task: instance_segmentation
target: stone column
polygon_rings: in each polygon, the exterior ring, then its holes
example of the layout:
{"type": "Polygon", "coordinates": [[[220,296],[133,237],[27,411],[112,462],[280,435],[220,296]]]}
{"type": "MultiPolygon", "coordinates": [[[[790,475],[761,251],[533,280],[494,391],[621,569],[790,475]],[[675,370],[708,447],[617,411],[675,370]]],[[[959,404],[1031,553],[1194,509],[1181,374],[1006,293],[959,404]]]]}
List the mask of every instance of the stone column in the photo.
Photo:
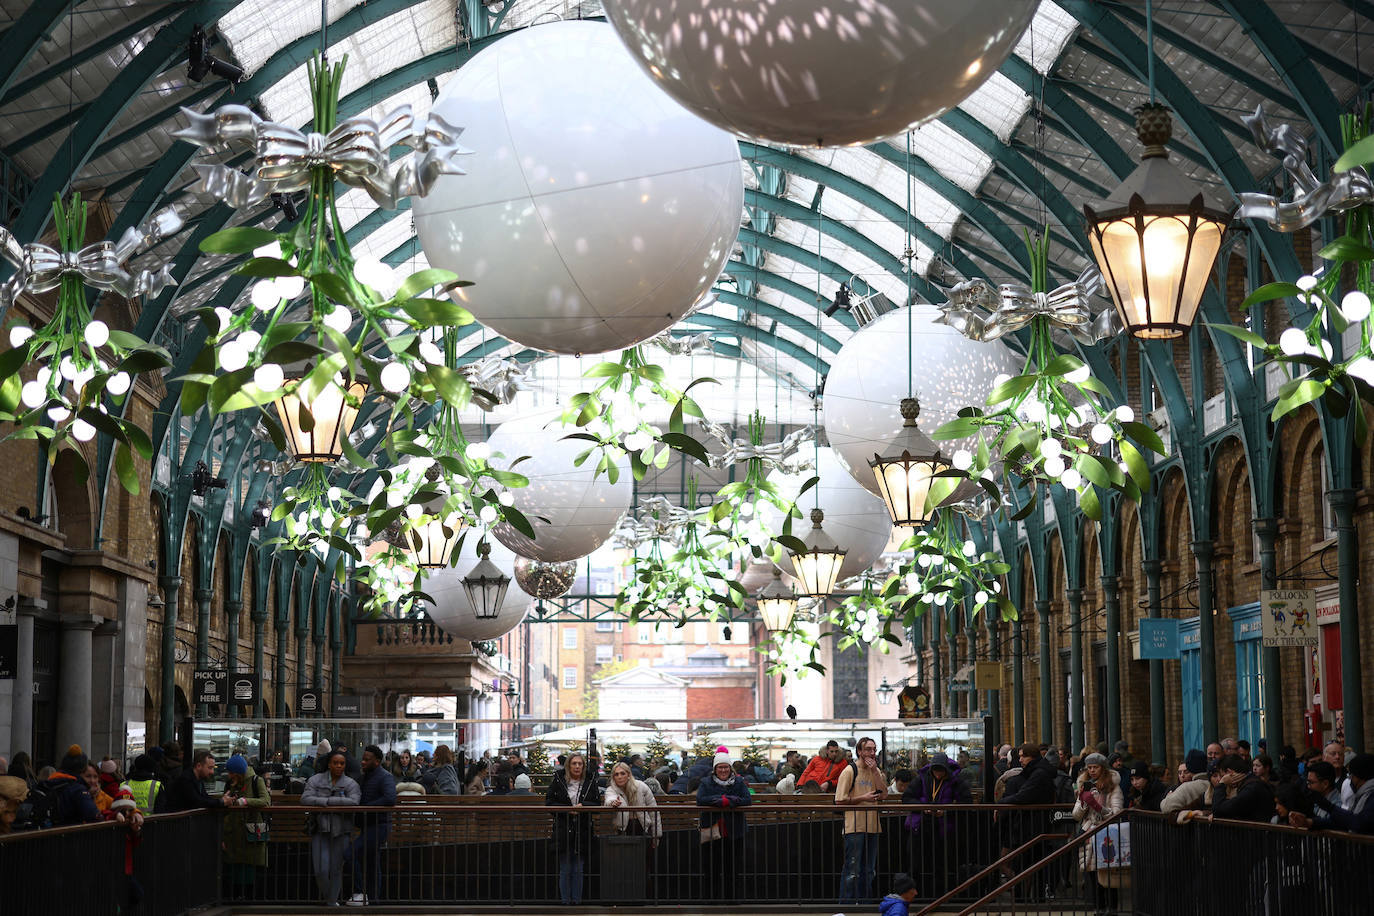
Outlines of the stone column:
{"type": "Polygon", "coordinates": [[[254,717],[267,717],[267,710],[265,700],[265,691],[268,681],[267,673],[264,669],[265,657],[265,627],[267,619],[267,613],[265,608],[254,607],[252,611],[253,633],[252,670],[257,676],[259,685],[259,695],[253,711],[254,717]]]}
{"type": "Polygon", "coordinates": [[[164,603],[160,653],[161,675],[161,687],[158,742],[162,744],[176,739],[175,706],[176,674],[176,633],[179,593],[182,580],[179,576],[164,576],[159,579],[163,589],[164,603]]]}
{"type": "Polygon", "coordinates": [[[238,672],[240,628],[240,618],[243,606],[243,601],[236,599],[226,599],[225,604],[225,611],[227,620],[225,653],[226,659],[226,667],[231,674],[238,672]]]}
{"type": "MultiPolygon", "coordinates": [[[[211,601],[213,597],[213,591],[208,588],[197,588],[194,592],[197,609],[196,648],[196,668],[211,668],[209,650],[211,601]]],[[[208,713],[207,704],[197,704],[196,709],[197,718],[204,719],[208,713]]]]}
{"type": "MultiPolygon", "coordinates": [[[[1264,682],[1263,694],[1264,712],[1263,732],[1271,750],[1283,747],[1283,713],[1282,674],[1278,647],[1261,648],[1261,666],[1264,682]]],[[[1272,518],[1254,519],[1253,525],[1259,544],[1259,555],[1260,589],[1273,591],[1277,586],[1276,545],[1278,533],[1277,519],[1272,518]]]]}
{"type": "Polygon", "coordinates": [[[1119,640],[1120,628],[1120,608],[1118,584],[1118,577],[1114,575],[1104,575],[1100,579],[1104,595],[1105,615],[1106,662],[1106,717],[1105,730],[1108,747],[1113,749],[1122,736],[1119,640]]]}
{"type": "Polygon", "coordinates": [[[275,689],[276,708],[275,713],[278,718],[284,718],[287,714],[287,696],[290,689],[287,679],[287,643],[289,631],[289,625],[278,620],[277,629],[277,647],[275,689]]]}
{"type": "Polygon", "coordinates": [[[1084,710],[1085,705],[1083,669],[1083,625],[1081,613],[1081,605],[1083,592],[1081,588],[1071,588],[1066,591],[1071,644],[1070,657],[1070,691],[1069,704],[1070,726],[1070,741],[1073,749],[1081,749],[1085,744],[1084,710]]]}
{"type": "Polygon", "coordinates": [[[323,691],[325,686],[324,672],[325,656],[325,638],[323,632],[317,632],[314,636],[313,644],[314,652],[314,675],[310,686],[319,691],[323,691]]]}
{"type": "Polygon", "coordinates": [[[1354,489],[1335,489],[1327,494],[1335,516],[1337,535],[1339,604],[1340,608],[1339,627],[1341,642],[1342,704],[1345,726],[1345,745],[1358,751],[1366,750],[1363,735],[1364,722],[1362,684],[1362,664],[1359,635],[1359,556],[1358,537],[1354,522],[1357,493],[1354,489]]]}
{"type": "Polygon", "coordinates": [[[1199,540],[1190,544],[1195,556],[1198,580],[1199,632],[1199,648],[1202,696],[1202,718],[1203,740],[1207,742],[1219,740],[1219,713],[1216,676],[1217,664],[1215,647],[1213,569],[1214,545],[1211,541],[1199,540]]]}
{"type": "Polygon", "coordinates": [[[16,677],[13,686],[11,730],[11,747],[4,749],[7,754],[21,750],[33,752],[34,636],[35,617],[46,609],[46,602],[41,599],[33,599],[21,596],[17,603],[17,642],[16,677]]]}
{"type": "MultiPolygon", "coordinates": [[[[1167,746],[1165,730],[1163,659],[1150,659],[1149,664],[1149,676],[1152,765],[1162,767],[1167,766],[1167,746]]],[[[1147,580],[1148,617],[1159,619],[1162,615],[1162,578],[1163,562],[1157,559],[1146,559],[1142,564],[1147,580]]]]}
{"type": "MultiPolygon", "coordinates": [[[[987,709],[993,720],[994,727],[997,731],[999,744],[1003,742],[1008,731],[1002,719],[1001,689],[988,691],[987,709]]],[[[990,659],[1000,664],[1002,660],[1002,641],[999,620],[994,616],[989,618],[989,651],[990,659]]],[[[996,613],[985,608],[984,613],[996,613]]],[[[996,608],[994,604],[990,606],[996,608]]]]}
{"type": "Polygon", "coordinates": [[[1012,625],[1012,650],[1013,710],[1012,732],[1014,744],[1019,745],[1025,742],[1024,654],[1024,643],[1020,613],[1012,625]]]}
{"type": "Polygon", "coordinates": [[[69,744],[79,744],[85,751],[91,751],[92,717],[92,650],[93,632],[103,619],[90,615],[61,617],[61,652],[57,720],[57,749],[64,750],[69,744]]]}
{"type": "Polygon", "coordinates": [[[1049,618],[1050,602],[1046,599],[1036,599],[1035,605],[1039,622],[1040,711],[1040,726],[1042,743],[1055,744],[1052,705],[1052,665],[1049,618]]]}

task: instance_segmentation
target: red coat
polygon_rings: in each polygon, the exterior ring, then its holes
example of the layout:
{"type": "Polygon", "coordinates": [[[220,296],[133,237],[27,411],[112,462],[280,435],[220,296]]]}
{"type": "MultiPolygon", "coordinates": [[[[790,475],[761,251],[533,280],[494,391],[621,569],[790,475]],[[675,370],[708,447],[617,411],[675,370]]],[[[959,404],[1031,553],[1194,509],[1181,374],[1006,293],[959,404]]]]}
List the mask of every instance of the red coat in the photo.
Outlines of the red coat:
{"type": "Polygon", "coordinates": [[[834,789],[840,775],[848,764],[846,758],[835,762],[823,755],[813,756],[797,782],[797,789],[810,782],[815,782],[819,784],[829,783],[830,790],[834,789]]]}

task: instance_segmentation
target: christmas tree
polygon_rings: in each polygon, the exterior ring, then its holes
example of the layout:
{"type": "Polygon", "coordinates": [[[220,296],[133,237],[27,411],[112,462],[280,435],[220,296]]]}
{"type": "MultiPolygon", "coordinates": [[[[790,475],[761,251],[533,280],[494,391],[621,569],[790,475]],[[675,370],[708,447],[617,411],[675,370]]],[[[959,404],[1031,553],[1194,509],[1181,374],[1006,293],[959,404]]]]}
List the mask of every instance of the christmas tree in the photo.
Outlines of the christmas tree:
{"type": "Polygon", "coordinates": [[[527,766],[533,775],[545,775],[551,772],[548,753],[543,741],[536,738],[528,747],[526,751],[527,766]]]}
{"type": "Polygon", "coordinates": [[[719,744],[708,734],[704,734],[697,737],[692,746],[691,752],[694,759],[703,757],[709,759],[713,757],[719,744]]]}
{"type": "Polygon", "coordinates": [[[758,736],[749,736],[745,747],[741,752],[740,757],[749,767],[757,766],[768,767],[769,763],[766,754],[766,747],[758,736]]]}
{"type": "Polygon", "coordinates": [[[656,731],[645,747],[645,759],[652,767],[657,765],[670,753],[671,748],[666,735],[660,731],[656,731]]]}
{"type": "Polygon", "coordinates": [[[608,770],[617,763],[623,760],[628,760],[631,754],[631,747],[629,743],[618,743],[607,742],[605,746],[605,757],[604,764],[608,770]]]}

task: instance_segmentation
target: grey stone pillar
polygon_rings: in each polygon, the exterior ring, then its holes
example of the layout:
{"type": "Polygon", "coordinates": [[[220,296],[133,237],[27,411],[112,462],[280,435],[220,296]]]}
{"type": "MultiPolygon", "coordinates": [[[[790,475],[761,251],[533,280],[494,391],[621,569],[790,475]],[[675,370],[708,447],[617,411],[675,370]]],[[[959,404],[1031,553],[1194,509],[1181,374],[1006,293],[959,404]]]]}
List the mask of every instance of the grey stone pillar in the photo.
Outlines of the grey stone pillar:
{"type": "Polygon", "coordinates": [[[226,658],[226,667],[231,674],[238,672],[240,629],[240,617],[242,613],[243,601],[235,599],[229,599],[224,602],[227,621],[225,654],[226,658]]]}
{"type": "Polygon", "coordinates": [[[33,753],[34,636],[34,618],[46,608],[46,602],[40,599],[20,597],[17,603],[17,642],[16,677],[13,686],[11,727],[11,747],[7,749],[7,753],[23,750],[33,753]]]}
{"type": "Polygon", "coordinates": [[[1118,579],[1115,575],[1104,575],[1100,579],[1104,594],[1106,654],[1106,712],[1107,720],[1104,724],[1108,748],[1115,748],[1116,743],[1122,736],[1119,639],[1120,629],[1120,609],[1118,579]]]}
{"type": "MultiPolygon", "coordinates": [[[[1150,659],[1149,664],[1149,676],[1152,765],[1162,767],[1167,766],[1167,746],[1165,730],[1163,659],[1150,659]]],[[[1147,581],[1148,616],[1156,619],[1162,616],[1162,579],[1163,562],[1157,559],[1147,559],[1142,564],[1147,581]]]]}
{"type": "Polygon", "coordinates": [[[1070,694],[1068,698],[1070,722],[1070,739],[1073,749],[1081,749],[1086,743],[1084,719],[1085,702],[1083,668],[1083,625],[1081,612],[1082,588],[1069,588],[1066,592],[1071,644],[1070,657],[1070,694]]]}
{"type": "Polygon", "coordinates": [[[257,675],[259,683],[259,696],[253,712],[254,717],[266,717],[267,713],[265,698],[266,687],[269,682],[268,672],[264,671],[265,657],[265,628],[267,617],[266,609],[255,607],[252,612],[253,632],[252,671],[257,675]]]}
{"type": "Polygon", "coordinates": [[[71,744],[78,744],[86,751],[91,751],[92,717],[92,650],[93,632],[103,619],[90,615],[61,617],[61,654],[58,698],[56,747],[60,750],[71,744]]]}
{"type": "Polygon", "coordinates": [[[183,580],[178,576],[164,576],[159,579],[163,589],[164,604],[162,625],[160,658],[161,670],[160,683],[161,687],[158,744],[172,741],[176,738],[175,705],[176,675],[176,632],[179,592],[183,580]]]}

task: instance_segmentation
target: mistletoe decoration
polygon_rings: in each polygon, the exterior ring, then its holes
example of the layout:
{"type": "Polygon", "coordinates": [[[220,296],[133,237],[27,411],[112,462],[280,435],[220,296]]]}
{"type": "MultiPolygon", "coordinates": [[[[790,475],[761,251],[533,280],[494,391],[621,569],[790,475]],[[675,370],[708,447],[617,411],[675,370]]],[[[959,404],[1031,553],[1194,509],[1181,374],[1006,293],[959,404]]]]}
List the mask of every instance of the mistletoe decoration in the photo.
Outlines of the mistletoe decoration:
{"type": "Polygon", "coordinates": [[[704,464],[708,463],[708,455],[703,445],[685,431],[685,417],[704,417],[700,407],[688,392],[699,384],[716,382],[712,378],[697,378],[680,391],[666,385],[666,370],[660,365],[650,362],[644,346],[640,345],[623,350],[618,361],[604,361],[586,370],[584,379],[602,379],[593,389],[573,394],[561,421],[577,428],[566,437],[591,442],[591,446],[574,460],[579,467],[593,455],[597,456],[596,474],[605,473],[613,484],[619,477],[618,459],[628,454],[634,479],[642,480],[650,467],[666,468],[672,451],[677,451],[704,464]],[[648,423],[643,416],[649,404],[656,401],[671,407],[667,431],[648,423]]]}
{"type": "Polygon", "coordinates": [[[912,558],[901,566],[896,577],[888,581],[889,588],[901,582],[909,596],[899,604],[904,626],[913,626],[918,617],[934,608],[957,607],[972,599],[974,614],[990,606],[995,606],[1004,622],[1017,619],[1018,609],[1002,591],[1001,579],[1010,569],[1010,565],[994,552],[979,552],[973,540],[962,538],[954,508],[941,508],[933,524],[909,537],[901,546],[902,551],[912,550],[912,558]]]}
{"type": "MultiPolygon", "coordinates": [[[[958,449],[952,457],[953,468],[933,485],[929,503],[937,505],[954,491],[961,477],[979,483],[996,502],[1002,499],[996,480],[998,464],[1032,494],[1013,518],[1023,518],[1036,506],[1038,483],[1059,484],[1077,493],[1079,506],[1087,517],[1100,520],[1103,508],[1095,487],[1116,490],[1136,502],[1150,486],[1150,472],[1141,448],[1164,456],[1163,441],[1148,425],[1137,422],[1130,406],[1112,407],[1105,402],[1111,394],[1078,357],[1059,352],[1053,337],[1053,318],[1040,312],[1024,323],[1030,337],[1025,367],[1019,376],[998,378],[983,407],[969,406],[933,433],[935,441],[975,437],[975,449],[958,449]]],[[[1025,234],[1032,267],[1031,293],[1045,295],[1048,273],[1048,232],[1037,239],[1025,234]]]]}
{"type": "Polygon", "coordinates": [[[139,494],[140,484],[133,457],[152,458],[151,438],[139,425],[123,417],[134,380],[139,374],[172,365],[167,351],[93,317],[87,290],[108,290],[128,298],[157,294],[171,280],[165,269],[132,271],[126,262],[140,250],[150,248],[182,227],[176,210],[162,210],[142,226],[128,231],[117,243],[101,242],[86,246],[87,206],[76,193],[66,206],[59,195],[54,197],[53,212],[59,249],[36,243],[21,246],[5,228],[0,226],[0,254],[16,271],[0,288],[0,313],[10,308],[20,294],[36,295],[57,289],[52,318],[37,330],[21,320],[10,325],[8,337],[12,348],[0,357],[0,421],[15,424],[5,439],[42,439],[46,444],[50,462],[62,451],[69,451],[84,469],[87,462],[80,446],[101,431],[115,440],[114,465],[119,480],[128,493],[139,494]],[[40,366],[31,380],[23,381],[21,370],[32,363],[40,366]]]}
{"type": "MultiPolygon", "coordinates": [[[[1289,378],[1279,389],[1271,418],[1275,420],[1307,404],[1319,401],[1333,417],[1344,417],[1361,401],[1374,403],[1374,320],[1371,316],[1371,298],[1374,294],[1374,184],[1364,167],[1374,160],[1374,137],[1369,136],[1374,107],[1367,103],[1361,112],[1340,117],[1344,153],[1335,164],[1331,178],[1319,183],[1307,164],[1307,142],[1287,125],[1270,129],[1261,107],[1245,119],[1259,146],[1280,157],[1299,195],[1292,202],[1281,202],[1266,194],[1242,193],[1238,217],[1262,220],[1282,231],[1295,231],[1334,211],[1344,211],[1344,232],[1319,250],[1316,256],[1329,263],[1316,274],[1267,284],[1253,291],[1242,303],[1243,310],[1270,300],[1292,298],[1308,306],[1305,324],[1284,329],[1275,344],[1245,328],[1228,325],[1213,326],[1261,350],[1267,360],[1284,366],[1289,378]],[[1359,343],[1337,349],[1331,338],[1341,341],[1351,326],[1359,327],[1359,343]]],[[[1357,443],[1366,440],[1369,428],[1362,409],[1353,411],[1353,432],[1357,443]]]]}

